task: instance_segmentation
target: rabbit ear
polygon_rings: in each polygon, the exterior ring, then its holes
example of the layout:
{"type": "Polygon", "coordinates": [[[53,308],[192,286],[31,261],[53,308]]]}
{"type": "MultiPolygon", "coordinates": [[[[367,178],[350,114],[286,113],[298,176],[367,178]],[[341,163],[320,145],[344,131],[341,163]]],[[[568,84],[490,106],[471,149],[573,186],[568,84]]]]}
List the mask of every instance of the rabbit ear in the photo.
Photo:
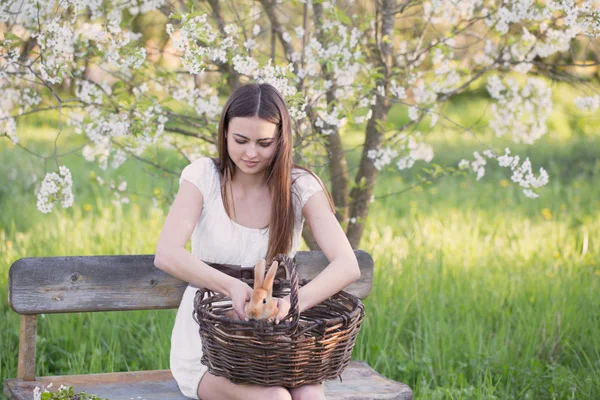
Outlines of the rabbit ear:
{"type": "Polygon", "coordinates": [[[265,277],[264,283],[263,284],[263,288],[268,291],[269,296],[272,296],[272,291],[274,279],[278,268],[278,262],[274,261],[271,265],[265,277]]]}
{"type": "Polygon", "coordinates": [[[259,260],[255,267],[254,272],[254,289],[262,288],[264,280],[266,264],[266,260],[262,259],[260,260],[259,260]]]}

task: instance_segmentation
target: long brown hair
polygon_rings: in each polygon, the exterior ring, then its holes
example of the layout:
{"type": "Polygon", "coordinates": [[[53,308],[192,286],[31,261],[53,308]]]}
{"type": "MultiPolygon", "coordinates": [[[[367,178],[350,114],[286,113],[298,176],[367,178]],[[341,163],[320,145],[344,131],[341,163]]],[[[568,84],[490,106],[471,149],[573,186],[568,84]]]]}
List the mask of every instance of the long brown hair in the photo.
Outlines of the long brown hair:
{"type": "MultiPolygon", "coordinates": [[[[218,160],[217,167],[222,178],[221,187],[221,195],[228,217],[232,217],[229,200],[233,206],[233,197],[231,191],[231,183],[235,173],[235,165],[228,154],[226,138],[230,119],[237,117],[256,117],[277,125],[276,148],[272,161],[265,172],[266,182],[269,189],[272,201],[272,206],[269,227],[269,239],[266,259],[270,260],[279,253],[288,254],[292,246],[295,217],[292,205],[291,174],[294,165],[292,159],[292,133],[291,122],[288,110],[282,95],[272,86],[268,84],[247,84],[236,89],[228,99],[222,112],[218,130],[218,160]]],[[[327,189],[323,187],[329,199],[333,210],[333,204],[327,189]]],[[[298,167],[307,171],[313,173],[304,168],[298,167]]]]}

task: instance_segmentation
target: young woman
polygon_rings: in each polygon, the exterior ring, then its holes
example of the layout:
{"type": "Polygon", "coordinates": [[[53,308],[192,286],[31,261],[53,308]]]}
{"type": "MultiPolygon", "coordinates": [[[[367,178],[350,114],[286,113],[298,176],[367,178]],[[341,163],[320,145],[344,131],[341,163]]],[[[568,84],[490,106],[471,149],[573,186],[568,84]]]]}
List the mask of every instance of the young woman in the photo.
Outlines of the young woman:
{"type": "MultiPolygon", "coordinates": [[[[207,373],[207,367],[201,364],[202,347],[197,325],[192,317],[194,295],[199,286],[230,296],[235,312],[243,319],[245,303],[251,299],[252,287],[209,266],[205,262],[253,267],[261,258],[269,259],[280,253],[294,255],[299,245],[304,221],[308,222],[315,238],[330,263],[317,277],[299,291],[300,312],[308,309],[341,290],[360,277],[360,270],[352,249],[334,214],[331,199],[322,184],[310,171],[292,165],[292,134],[289,114],[282,96],[274,87],[267,84],[249,84],[236,90],[226,102],[220,120],[218,136],[218,160],[203,157],[189,164],[181,173],[179,190],[166,219],[156,248],[155,265],[162,270],[189,283],[178,311],[172,334],[170,364],[172,373],[185,397],[205,400],[218,399],[325,399],[322,384],[307,385],[293,389],[233,384],[228,379],[207,373]],[[190,237],[192,241],[190,253],[184,248],[190,237]]],[[[288,298],[278,299],[279,312],[277,322],[287,314],[290,306],[288,298]]]]}

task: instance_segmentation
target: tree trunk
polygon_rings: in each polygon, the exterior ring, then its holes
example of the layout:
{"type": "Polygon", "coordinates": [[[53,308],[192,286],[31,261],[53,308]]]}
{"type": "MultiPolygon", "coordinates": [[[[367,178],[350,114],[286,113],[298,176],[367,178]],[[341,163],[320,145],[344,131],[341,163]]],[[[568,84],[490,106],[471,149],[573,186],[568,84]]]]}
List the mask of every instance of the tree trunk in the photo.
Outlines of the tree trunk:
{"type": "Polygon", "coordinates": [[[377,2],[377,7],[381,16],[381,24],[380,43],[375,43],[372,55],[372,65],[378,65],[384,77],[378,80],[375,85],[376,93],[376,101],[372,108],[372,118],[368,121],[366,129],[366,137],[357,174],[355,178],[355,185],[350,194],[350,222],[347,229],[347,236],[353,248],[358,248],[364,231],[365,223],[368,213],[378,172],[372,160],[368,158],[369,150],[378,150],[383,140],[384,132],[379,122],[387,120],[390,104],[387,96],[392,64],[392,41],[395,16],[394,17],[395,0],[383,0],[377,2]],[[382,86],[384,90],[383,96],[377,88],[382,86]]]}

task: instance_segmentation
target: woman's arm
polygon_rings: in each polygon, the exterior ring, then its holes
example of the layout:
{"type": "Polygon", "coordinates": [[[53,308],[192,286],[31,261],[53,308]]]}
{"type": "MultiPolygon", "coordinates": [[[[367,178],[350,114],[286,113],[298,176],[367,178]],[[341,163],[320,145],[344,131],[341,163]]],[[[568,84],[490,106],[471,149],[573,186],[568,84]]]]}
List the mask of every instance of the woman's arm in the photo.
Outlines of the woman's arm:
{"type": "Polygon", "coordinates": [[[173,276],[196,286],[207,288],[213,291],[227,295],[234,300],[234,308],[240,317],[244,318],[243,310],[245,301],[250,299],[252,289],[246,284],[211,267],[190,253],[185,247],[201,214],[203,205],[203,195],[193,184],[184,180],[171,207],[164,224],[157,244],[154,264],[158,268],[173,276]]]}
{"type": "Polygon", "coordinates": [[[361,277],[360,269],[352,248],[343,230],[331,209],[327,197],[323,191],[319,191],[310,197],[303,208],[303,215],[311,230],[316,241],[327,258],[330,264],[310,282],[299,290],[299,308],[301,312],[310,308],[342,290],[347,286],[361,277]]]}

